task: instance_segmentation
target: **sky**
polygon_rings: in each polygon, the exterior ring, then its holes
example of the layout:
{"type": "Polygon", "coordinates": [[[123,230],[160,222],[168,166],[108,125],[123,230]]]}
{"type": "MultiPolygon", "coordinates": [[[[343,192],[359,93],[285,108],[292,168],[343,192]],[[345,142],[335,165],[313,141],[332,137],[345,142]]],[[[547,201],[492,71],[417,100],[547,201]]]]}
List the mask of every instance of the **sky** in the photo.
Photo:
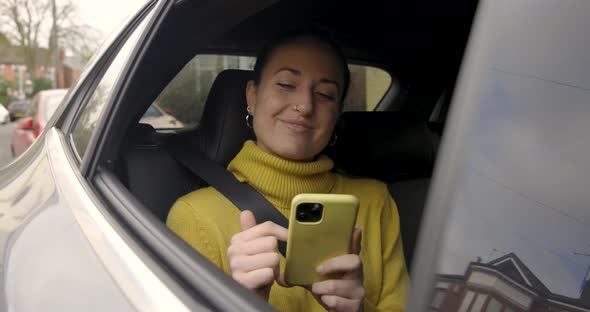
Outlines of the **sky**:
{"type": "Polygon", "coordinates": [[[590,163],[587,158],[590,153],[590,124],[587,120],[590,113],[590,59],[586,29],[590,29],[590,2],[574,0],[500,0],[510,2],[510,9],[500,12],[504,19],[496,34],[479,101],[480,108],[475,117],[463,171],[449,219],[443,245],[439,272],[449,274],[463,274],[469,262],[479,257],[485,262],[512,252],[553,292],[575,298],[579,297],[580,286],[590,262],[590,256],[576,256],[574,252],[590,254],[590,163]],[[554,6],[558,1],[566,5],[554,6]]]}
{"type": "Polygon", "coordinates": [[[81,17],[85,23],[97,29],[101,35],[101,42],[106,39],[111,32],[116,29],[119,24],[128,16],[133,13],[144,4],[148,1],[146,0],[73,0],[79,7],[81,17]]]}

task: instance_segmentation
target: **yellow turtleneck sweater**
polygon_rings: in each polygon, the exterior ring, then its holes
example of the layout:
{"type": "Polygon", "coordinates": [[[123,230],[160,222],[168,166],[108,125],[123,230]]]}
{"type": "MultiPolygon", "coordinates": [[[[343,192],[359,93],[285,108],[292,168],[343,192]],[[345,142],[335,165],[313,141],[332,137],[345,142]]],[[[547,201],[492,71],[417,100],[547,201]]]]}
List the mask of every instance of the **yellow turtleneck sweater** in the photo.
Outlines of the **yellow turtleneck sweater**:
{"type": "MultiPolygon", "coordinates": [[[[247,141],[228,167],[240,182],[247,182],[265,197],[284,215],[288,218],[292,198],[299,193],[335,193],[356,195],[360,202],[356,224],[363,229],[361,257],[364,273],[364,285],[366,290],[365,311],[398,311],[403,309],[408,281],[400,235],[399,220],[397,208],[384,183],[369,179],[353,179],[332,173],[333,162],[327,156],[320,156],[317,160],[310,162],[299,162],[289,161],[264,152],[253,141],[247,141]]],[[[240,231],[240,210],[221,194],[210,186],[190,193],[178,199],[171,209],[167,219],[168,227],[193,247],[229,274],[230,269],[226,253],[231,237],[240,231]]],[[[275,283],[271,289],[269,303],[280,311],[325,311],[322,307],[307,290],[301,287],[284,288],[275,283]]],[[[284,260],[281,256],[281,272],[284,267],[284,260]]]]}

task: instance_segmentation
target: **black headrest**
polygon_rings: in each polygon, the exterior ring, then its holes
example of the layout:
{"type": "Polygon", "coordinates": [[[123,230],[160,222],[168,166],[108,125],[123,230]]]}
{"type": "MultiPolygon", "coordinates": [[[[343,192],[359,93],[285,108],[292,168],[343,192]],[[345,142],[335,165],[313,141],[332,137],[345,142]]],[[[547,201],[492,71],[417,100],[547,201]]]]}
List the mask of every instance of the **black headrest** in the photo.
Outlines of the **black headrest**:
{"type": "Polygon", "coordinates": [[[334,146],[329,146],[324,152],[334,160],[336,169],[352,176],[370,177],[389,182],[416,178],[427,177],[431,175],[438,146],[438,136],[429,129],[426,121],[419,117],[399,112],[344,112],[341,117],[336,127],[337,140],[334,146]]]}
{"type": "Polygon", "coordinates": [[[207,98],[199,126],[195,131],[185,133],[174,138],[174,144],[194,144],[212,160],[216,161],[226,167],[242,147],[244,142],[249,139],[255,139],[252,129],[248,128],[245,121],[247,104],[245,95],[247,82],[252,79],[253,72],[245,70],[223,70],[215,79],[207,98]]]}

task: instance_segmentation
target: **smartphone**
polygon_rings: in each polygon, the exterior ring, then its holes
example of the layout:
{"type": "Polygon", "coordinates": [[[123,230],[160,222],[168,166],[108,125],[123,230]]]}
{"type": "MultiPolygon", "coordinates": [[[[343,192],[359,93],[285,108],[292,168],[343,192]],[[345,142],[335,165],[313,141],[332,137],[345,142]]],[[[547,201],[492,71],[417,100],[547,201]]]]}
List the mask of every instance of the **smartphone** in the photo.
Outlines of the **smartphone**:
{"type": "Polygon", "coordinates": [[[333,257],[348,254],[358,208],[359,202],[357,196],[346,194],[322,194],[304,193],[296,196],[292,199],[289,222],[287,247],[285,269],[284,274],[286,282],[292,285],[307,285],[319,281],[336,277],[328,276],[323,276],[315,272],[316,267],[325,261],[333,257]]]}

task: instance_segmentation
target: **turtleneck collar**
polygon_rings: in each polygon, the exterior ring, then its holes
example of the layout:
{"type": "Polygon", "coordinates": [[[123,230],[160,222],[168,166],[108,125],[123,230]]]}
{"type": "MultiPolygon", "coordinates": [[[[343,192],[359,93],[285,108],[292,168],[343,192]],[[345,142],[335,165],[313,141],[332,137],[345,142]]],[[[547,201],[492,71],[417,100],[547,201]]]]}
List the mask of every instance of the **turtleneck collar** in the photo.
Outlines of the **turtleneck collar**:
{"type": "Polygon", "coordinates": [[[330,171],[333,167],[333,160],[321,154],[315,161],[307,162],[291,161],[269,154],[262,150],[252,141],[246,141],[241,150],[230,163],[227,169],[234,174],[240,182],[246,182],[252,186],[284,214],[288,214],[292,198],[299,193],[329,193],[334,185],[336,177],[330,171]]]}

